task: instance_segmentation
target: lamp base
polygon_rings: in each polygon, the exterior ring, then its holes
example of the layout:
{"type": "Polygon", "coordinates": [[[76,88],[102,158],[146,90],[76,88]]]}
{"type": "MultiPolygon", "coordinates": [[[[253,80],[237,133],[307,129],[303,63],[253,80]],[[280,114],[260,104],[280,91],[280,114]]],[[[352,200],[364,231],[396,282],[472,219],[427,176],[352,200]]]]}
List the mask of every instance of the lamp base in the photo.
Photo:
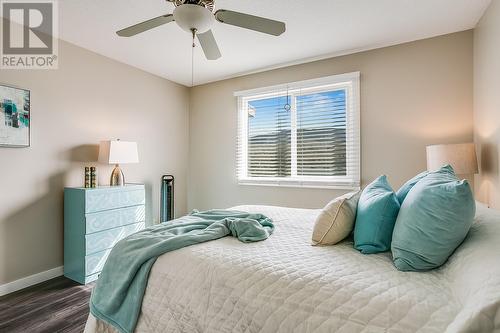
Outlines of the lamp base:
{"type": "Polygon", "coordinates": [[[110,186],[124,186],[125,184],[124,174],[118,164],[116,164],[115,167],[112,172],[110,179],[110,186]]]}

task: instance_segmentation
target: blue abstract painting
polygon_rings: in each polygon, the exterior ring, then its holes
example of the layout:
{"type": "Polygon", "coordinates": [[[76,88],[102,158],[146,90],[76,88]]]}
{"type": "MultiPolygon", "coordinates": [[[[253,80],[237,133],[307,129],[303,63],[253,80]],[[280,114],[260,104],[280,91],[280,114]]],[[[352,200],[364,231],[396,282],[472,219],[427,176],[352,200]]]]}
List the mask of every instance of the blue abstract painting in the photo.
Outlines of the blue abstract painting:
{"type": "Polygon", "coordinates": [[[28,147],[30,144],[30,91],[28,90],[8,86],[0,85],[0,146],[15,147],[28,147]]]}

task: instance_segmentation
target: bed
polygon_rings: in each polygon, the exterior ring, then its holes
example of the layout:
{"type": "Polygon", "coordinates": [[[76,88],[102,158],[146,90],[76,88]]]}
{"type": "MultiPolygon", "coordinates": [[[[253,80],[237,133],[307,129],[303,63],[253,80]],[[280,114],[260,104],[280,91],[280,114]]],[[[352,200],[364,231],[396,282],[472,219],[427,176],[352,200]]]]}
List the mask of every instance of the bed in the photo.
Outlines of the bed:
{"type": "MultiPolygon", "coordinates": [[[[297,209],[266,206],[239,206],[234,209],[265,214],[273,219],[276,227],[274,234],[263,242],[244,244],[231,237],[187,247],[160,256],[151,270],[136,331],[145,333],[160,332],[406,332],[486,332],[500,330],[500,213],[478,204],[475,224],[464,242],[444,266],[436,270],[423,273],[406,273],[397,271],[391,261],[391,254],[363,255],[354,250],[349,240],[335,246],[315,247],[310,245],[311,231],[319,210],[297,209]]],[[[85,329],[86,333],[116,332],[112,327],[90,315],[85,329]]]]}

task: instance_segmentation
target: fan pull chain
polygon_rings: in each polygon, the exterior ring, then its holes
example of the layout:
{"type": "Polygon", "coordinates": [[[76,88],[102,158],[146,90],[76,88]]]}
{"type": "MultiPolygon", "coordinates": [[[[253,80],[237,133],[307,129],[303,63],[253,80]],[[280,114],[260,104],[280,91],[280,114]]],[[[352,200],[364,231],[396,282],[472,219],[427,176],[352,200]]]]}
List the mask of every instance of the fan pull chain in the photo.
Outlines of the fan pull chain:
{"type": "Polygon", "coordinates": [[[191,69],[191,87],[195,86],[194,85],[194,46],[192,49],[192,59],[191,59],[192,61],[191,66],[192,64],[191,69]]]}
{"type": "Polygon", "coordinates": [[[191,73],[191,87],[195,86],[194,85],[194,48],[196,47],[195,42],[195,40],[197,29],[192,28],[194,29],[191,29],[192,35],[192,50],[191,73]]]}

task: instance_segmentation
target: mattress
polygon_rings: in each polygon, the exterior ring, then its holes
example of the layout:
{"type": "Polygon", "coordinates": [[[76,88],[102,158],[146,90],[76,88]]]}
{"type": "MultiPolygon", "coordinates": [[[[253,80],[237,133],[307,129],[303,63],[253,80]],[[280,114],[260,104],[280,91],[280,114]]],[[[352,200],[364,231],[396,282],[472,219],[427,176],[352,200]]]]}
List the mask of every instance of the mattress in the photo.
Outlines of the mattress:
{"type": "MultiPolygon", "coordinates": [[[[311,210],[264,206],[239,206],[234,209],[265,214],[273,219],[276,227],[274,235],[263,242],[244,244],[231,237],[183,248],[160,256],[152,268],[144,298],[136,332],[420,332],[485,332],[500,330],[500,214],[479,205],[476,221],[467,239],[444,266],[436,270],[422,273],[397,271],[392,263],[390,254],[364,255],[356,251],[349,240],[335,246],[313,247],[310,243],[313,223],[320,210],[311,210]]],[[[85,329],[86,333],[116,332],[112,327],[90,315],[85,329]]]]}

